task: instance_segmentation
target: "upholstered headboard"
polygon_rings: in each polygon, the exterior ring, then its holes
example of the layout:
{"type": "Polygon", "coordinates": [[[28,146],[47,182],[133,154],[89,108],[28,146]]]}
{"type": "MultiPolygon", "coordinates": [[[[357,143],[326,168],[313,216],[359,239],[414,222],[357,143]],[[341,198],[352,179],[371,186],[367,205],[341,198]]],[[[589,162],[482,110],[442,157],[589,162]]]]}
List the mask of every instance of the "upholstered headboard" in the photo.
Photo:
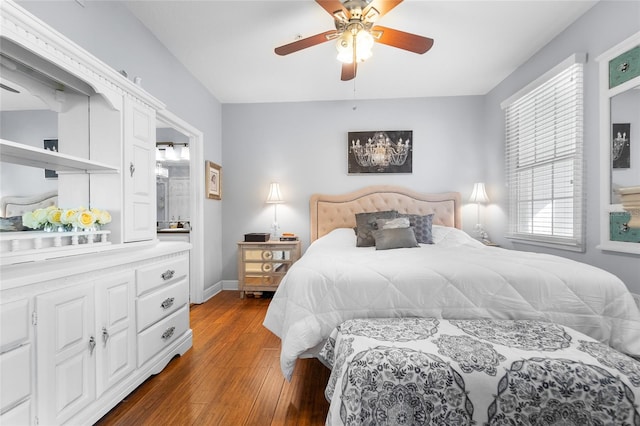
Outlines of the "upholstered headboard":
{"type": "Polygon", "coordinates": [[[460,207],[461,199],[460,193],[454,192],[435,194],[420,193],[406,188],[395,186],[383,185],[381,186],[371,186],[352,192],[340,195],[315,194],[310,197],[310,215],[311,227],[310,238],[311,242],[337,228],[351,228],[356,225],[355,218],[356,213],[390,210],[396,210],[400,213],[424,215],[434,213],[433,223],[438,225],[461,228],[462,224],[460,207]]]}
{"type": "Polygon", "coordinates": [[[57,191],[52,191],[30,196],[4,196],[0,202],[1,214],[2,217],[10,217],[19,216],[28,211],[32,211],[39,208],[43,208],[57,204],[58,196],[57,191]]]}

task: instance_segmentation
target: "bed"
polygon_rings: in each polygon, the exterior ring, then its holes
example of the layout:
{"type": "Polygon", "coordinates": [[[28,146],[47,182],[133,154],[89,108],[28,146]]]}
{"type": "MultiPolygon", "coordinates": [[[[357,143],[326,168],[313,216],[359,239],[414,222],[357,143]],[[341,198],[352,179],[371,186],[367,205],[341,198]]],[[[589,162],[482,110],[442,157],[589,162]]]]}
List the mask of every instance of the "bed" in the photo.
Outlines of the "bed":
{"type": "Polygon", "coordinates": [[[640,312],[624,283],[612,274],[598,268],[556,256],[510,250],[486,246],[461,231],[460,193],[423,194],[397,186],[375,186],[340,195],[313,195],[310,200],[311,244],[302,258],[294,264],[280,284],[271,301],[263,325],[281,339],[281,368],[285,377],[290,380],[297,358],[317,355],[334,329],[346,320],[360,318],[405,317],[431,317],[447,319],[473,319],[536,320],[555,323],[571,328],[631,356],[640,357],[640,312]],[[406,215],[431,216],[432,245],[420,243],[419,247],[378,250],[374,247],[356,247],[356,214],[391,210],[406,215]]]}
{"type": "Polygon", "coordinates": [[[497,320],[493,319],[449,320],[432,318],[392,318],[347,320],[333,331],[319,356],[332,370],[325,393],[330,405],[326,425],[377,425],[381,424],[444,425],[640,425],[638,406],[640,399],[640,362],[624,355],[608,346],[572,329],[552,323],[533,320],[497,320]]]}
{"type": "Polygon", "coordinates": [[[25,212],[56,205],[58,201],[58,196],[57,191],[50,191],[29,196],[4,196],[0,201],[0,231],[21,231],[27,229],[22,224],[22,216],[25,212]]]}

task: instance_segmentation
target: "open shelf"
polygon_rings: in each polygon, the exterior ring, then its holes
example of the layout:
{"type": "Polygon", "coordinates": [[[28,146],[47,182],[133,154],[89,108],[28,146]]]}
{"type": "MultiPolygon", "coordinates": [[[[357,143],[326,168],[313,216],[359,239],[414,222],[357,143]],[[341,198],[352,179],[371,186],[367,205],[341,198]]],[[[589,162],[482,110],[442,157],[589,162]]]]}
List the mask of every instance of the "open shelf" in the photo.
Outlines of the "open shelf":
{"type": "Polygon", "coordinates": [[[77,173],[119,173],[119,168],[97,162],[76,157],[69,155],[30,146],[2,139],[0,139],[0,160],[4,162],[45,169],[54,170],[58,172],[77,173]]]}

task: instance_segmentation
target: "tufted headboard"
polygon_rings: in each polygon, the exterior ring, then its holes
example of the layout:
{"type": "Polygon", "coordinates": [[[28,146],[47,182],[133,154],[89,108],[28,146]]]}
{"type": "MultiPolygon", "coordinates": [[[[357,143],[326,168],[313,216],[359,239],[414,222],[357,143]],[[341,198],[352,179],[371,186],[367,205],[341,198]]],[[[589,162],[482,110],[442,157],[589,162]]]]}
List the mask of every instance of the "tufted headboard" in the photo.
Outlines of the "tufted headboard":
{"type": "Polygon", "coordinates": [[[40,208],[44,208],[52,205],[56,205],[58,199],[57,190],[31,196],[7,196],[2,198],[0,215],[3,217],[8,217],[21,216],[24,212],[31,211],[40,208]]]}
{"type": "Polygon", "coordinates": [[[406,188],[395,186],[384,185],[366,187],[356,191],[340,195],[313,194],[310,199],[311,242],[337,228],[351,228],[356,225],[355,218],[356,213],[390,210],[396,210],[400,213],[424,215],[434,213],[433,223],[438,225],[461,228],[462,224],[460,207],[461,199],[460,193],[454,192],[435,194],[420,193],[406,188]]]}

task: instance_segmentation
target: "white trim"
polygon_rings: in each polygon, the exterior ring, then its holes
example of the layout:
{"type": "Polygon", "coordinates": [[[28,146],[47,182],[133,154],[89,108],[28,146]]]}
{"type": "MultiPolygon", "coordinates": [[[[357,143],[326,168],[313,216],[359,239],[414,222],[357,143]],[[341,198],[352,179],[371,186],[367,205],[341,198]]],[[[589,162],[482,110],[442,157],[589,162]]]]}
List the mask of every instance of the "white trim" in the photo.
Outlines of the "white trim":
{"type": "Polygon", "coordinates": [[[634,87],[640,87],[640,77],[636,77],[613,88],[609,88],[609,61],[634,47],[640,45],[640,32],[638,32],[598,56],[596,60],[599,64],[599,92],[600,114],[599,123],[600,131],[599,135],[600,179],[600,206],[599,213],[600,233],[599,244],[595,247],[599,250],[640,255],[640,243],[612,241],[610,237],[609,211],[621,211],[621,206],[611,204],[610,200],[611,188],[611,177],[610,172],[611,168],[610,131],[610,98],[634,87]]]}
{"type": "Polygon", "coordinates": [[[503,110],[521,97],[542,84],[570,66],[577,63],[587,63],[587,53],[575,53],[557,65],[535,80],[525,86],[505,100],[500,105],[503,110]]]}
{"type": "Polygon", "coordinates": [[[190,255],[190,303],[203,303],[206,299],[204,292],[204,216],[203,206],[204,182],[204,167],[200,166],[204,164],[203,133],[199,130],[167,110],[157,111],[157,120],[167,124],[172,128],[189,137],[190,159],[190,222],[191,226],[190,241],[192,247],[190,255]]]}

